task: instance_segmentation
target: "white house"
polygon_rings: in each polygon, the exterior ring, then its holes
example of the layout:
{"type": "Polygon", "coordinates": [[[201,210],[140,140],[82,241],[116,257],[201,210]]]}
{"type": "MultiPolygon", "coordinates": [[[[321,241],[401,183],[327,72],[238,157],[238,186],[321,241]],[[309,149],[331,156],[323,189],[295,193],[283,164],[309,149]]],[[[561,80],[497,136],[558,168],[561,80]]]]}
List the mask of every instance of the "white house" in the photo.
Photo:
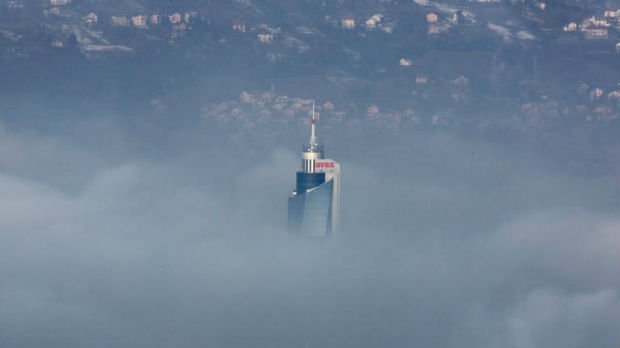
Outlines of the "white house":
{"type": "Polygon", "coordinates": [[[180,13],[175,13],[169,16],[168,15],[169,22],[173,24],[177,24],[181,22],[182,18],[180,13]]]}
{"type": "Polygon", "coordinates": [[[568,32],[576,31],[577,29],[577,24],[573,22],[571,22],[563,27],[563,31],[568,32]]]}
{"type": "Polygon", "coordinates": [[[262,43],[271,43],[273,40],[273,34],[258,34],[257,36],[258,40],[262,43]]]}
{"type": "Polygon", "coordinates": [[[131,21],[134,26],[140,28],[146,28],[147,24],[147,17],[143,15],[137,15],[131,17],[131,21]]]}
{"type": "Polygon", "coordinates": [[[344,29],[350,30],[355,28],[355,20],[353,17],[349,16],[345,17],[344,17],[341,22],[343,30],[344,29]]]}
{"type": "Polygon", "coordinates": [[[98,19],[97,15],[94,13],[92,12],[83,17],[84,22],[88,25],[93,25],[97,23],[98,19]]]}
{"type": "Polygon", "coordinates": [[[116,26],[127,26],[129,25],[129,21],[126,17],[118,16],[112,16],[112,24],[116,26]]]}

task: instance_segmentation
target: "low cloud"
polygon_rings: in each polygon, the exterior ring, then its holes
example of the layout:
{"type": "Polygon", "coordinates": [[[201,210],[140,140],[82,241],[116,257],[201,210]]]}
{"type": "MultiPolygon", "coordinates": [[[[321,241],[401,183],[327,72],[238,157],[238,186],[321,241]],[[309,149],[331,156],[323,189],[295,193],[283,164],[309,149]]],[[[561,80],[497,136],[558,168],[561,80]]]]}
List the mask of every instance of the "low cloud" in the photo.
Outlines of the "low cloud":
{"type": "Polygon", "coordinates": [[[428,6],[429,4],[429,0],[413,0],[413,2],[421,6],[428,6]]]}
{"type": "Polygon", "coordinates": [[[0,275],[0,340],[3,346],[247,346],[522,346],[606,346],[618,344],[618,223],[613,185],[606,177],[576,178],[544,168],[533,156],[442,133],[419,133],[415,137],[387,138],[362,152],[358,138],[344,139],[327,154],[343,164],[343,233],[328,240],[309,240],[289,237],[284,230],[286,198],[293,186],[298,154],[287,149],[198,142],[189,135],[182,151],[164,157],[141,153],[117,155],[116,162],[104,157],[94,145],[75,152],[75,141],[64,137],[47,139],[5,129],[4,134],[16,144],[41,143],[27,148],[33,161],[4,161],[0,171],[0,275]],[[82,166],[81,158],[89,158],[98,165],[78,178],[63,182],[28,174],[56,164],[45,157],[48,142],[58,144],[54,152],[63,153],[67,173],[82,166]],[[203,149],[218,148],[206,156],[203,149]]]}
{"type": "Polygon", "coordinates": [[[535,290],[529,293],[526,298],[515,306],[507,320],[511,337],[515,346],[532,346],[549,347],[559,345],[569,347],[589,346],[590,342],[601,340],[603,336],[610,342],[618,341],[617,335],[611,334],[614,330],[614,326],[618,321],[617,311],[612,310],[620,305],[617,289],[611,288],[609,289],[583,293],[569,293],[552,289],[545,289],[535,290]],[[563,334],[558,334],[557,329],[561,327],[565,328],[563,334]]]}
{"type": "Polygon", "coordinates": [[[532,40],[536,39],[536,37],[530,33],[526,31],[518,31],[516,34],[517,38],[521,40],[532,40]]]}

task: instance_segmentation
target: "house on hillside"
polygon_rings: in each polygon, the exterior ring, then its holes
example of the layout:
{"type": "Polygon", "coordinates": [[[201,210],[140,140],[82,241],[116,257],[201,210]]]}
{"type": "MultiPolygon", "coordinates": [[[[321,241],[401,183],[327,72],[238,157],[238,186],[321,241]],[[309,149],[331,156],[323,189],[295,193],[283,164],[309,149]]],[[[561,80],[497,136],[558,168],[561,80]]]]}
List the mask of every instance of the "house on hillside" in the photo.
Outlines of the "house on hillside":
{"type": "Polygon", "coordinates": [[[97,24],[98,18],[96,14],[92,12],[83,17],[84,23],[88,25],[92,25],[97,24]]]}
{"type": "Polygon", "coordinates": [[[129,19],[125,17],[121,16],[112,16],[112,24],[115,26],[129,26],[129,19]]]}
{"type": "Polygon", "coordinates": [[[247,25],[245,21],[239,20],[234,20],[233,23],[232,27],[233,31],[240,32],[246,32],[247,28],[247,25]]]}
{"type": "Polygon", "coordinates": [[[604,28],[588,28],[590,29],[586,29],[586,39],[607,39],[608,37],[608,29],[604,28]]]}
{"type": "Polygon", "coordinates": [[[409,66],[413,65],[413,61],[409,59],[405,58],[401,58],[399,61],[399,65],[402,66],[409,66]]]}
{"type": "Polygon", "coordinates": [[[381,23],[383,16],[383,15],[378,13],[369,18],[365,23],[365,26],[367,30],[370,30],[375,29],[377,25],[381,23]]]}
{"type": "Polygon", "coordinates": [[[598,88],[597,88],[590,91],[590,97],[591,101],[593,101],[597,100],[602,96],[603,96],[604,91],[602,89],[598,88]]]}
{"type": "Polygon", "coordinates": [[[168,18],[169,22],[173,24],[177,24],[181,22],[182,18],[180,13],[173,13],[173,14],[168,16],[168,18]]]}
{"type": "Polygon", "coordinates": [[[577,29],[577,24],[573,22],[571,22],[569,23],[563,27],[563,31],[565,32],[569,32],[576,31],[577,29]]]}
{"type": "Polygon", "coordinates": [[[605,28],[610,27],[610,23],[603,19],[596,19],[594,15],[583,20],[580,27],[582,31],[586,31],[588,28],[595,27],[600,27],[605,28]]]}
{"type": "Polygon", "coordinates": [[[620,90],[617,90],[610,92],[607,96],[608,99],[620,99],[620,90]]]}
{"type": "Polygon", "coordinates": [[[437,23],[438,19],[438,16],[434,13],[430,13],[426,15],[426,19],[427,23],[437,23]]]}
{"type": "Polygon", "coordinates": [[[350,16],[346,16],[348,17],[344,17],[341,21],[342,28],[345,29],[350,30],[355,28],[355,21],[354,17],[350,16]]]}
{"type": "Polygon", "coordinates": [[[273,34],[258,34],[257,37],[260,43],[270,43],[272,42],[274,37],[273,34]]]}
{"type": "Polygon", "coordinates": [[[146,28],[147,26],[147,17],[143,15],[137,15],[131,17],[131,21],[133,25],[134,26],[140,28],[146,28]]]}

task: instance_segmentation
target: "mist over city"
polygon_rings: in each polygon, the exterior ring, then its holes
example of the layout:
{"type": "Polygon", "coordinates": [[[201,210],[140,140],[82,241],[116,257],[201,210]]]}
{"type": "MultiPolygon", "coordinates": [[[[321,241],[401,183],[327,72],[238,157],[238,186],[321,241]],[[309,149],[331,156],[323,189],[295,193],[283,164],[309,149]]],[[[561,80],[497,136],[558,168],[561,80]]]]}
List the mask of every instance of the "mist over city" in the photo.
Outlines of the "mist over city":
{"type": "Polygon", "coordinates": [[[237,1],[3,0],[0,4],[0,341],[0,347],[164,347],[286,347],[608,347],[620,344],[620,113],[619,6],[617,1],[556,0],[432,1],[237,1]],[[325,157],[340,164],[339,225],[319,237],[290,232],[291,197],[303,166],[314,117],[317,141],[324,146],[325,157]]]}

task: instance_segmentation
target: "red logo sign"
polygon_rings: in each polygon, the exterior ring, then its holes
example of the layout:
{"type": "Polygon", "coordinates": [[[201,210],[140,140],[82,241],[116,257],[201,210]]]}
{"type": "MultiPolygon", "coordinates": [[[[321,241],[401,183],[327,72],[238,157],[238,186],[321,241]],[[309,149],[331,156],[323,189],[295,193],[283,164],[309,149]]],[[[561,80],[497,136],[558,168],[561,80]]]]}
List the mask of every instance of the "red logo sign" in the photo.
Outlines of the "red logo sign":
{"type": "Polygon", "coordinates": [[[334,162],[316,162],[316,167],[319,168],[334,168],[334,162]]]}

